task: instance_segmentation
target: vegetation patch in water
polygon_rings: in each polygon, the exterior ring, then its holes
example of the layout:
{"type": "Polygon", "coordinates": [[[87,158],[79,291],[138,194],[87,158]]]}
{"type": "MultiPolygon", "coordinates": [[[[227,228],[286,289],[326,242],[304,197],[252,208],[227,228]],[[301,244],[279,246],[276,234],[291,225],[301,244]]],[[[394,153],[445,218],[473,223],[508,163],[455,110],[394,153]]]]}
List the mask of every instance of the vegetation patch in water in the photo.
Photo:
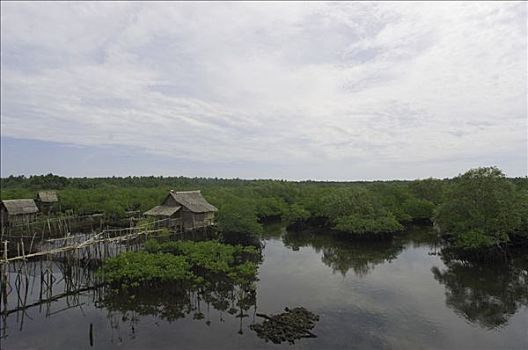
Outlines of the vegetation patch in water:
{"type": "Polygon", "coordinates": [[[226,311],[230,314],[237,314],[241,317],[247,317],[246,310],[255,305],[256,299],[255,284],[258,264],[262,258],[260,252],[253,247],[234,246],[212,241],[195,242],[187,241],[160,243],[150,239],[145,245],[145,251],[125,253],[105,261],[100,273],[106,282],[111,286],[100,305],[123,313],[134,312],[145,315],[154,315],[170,321],[182,318],[191,312],[194,319],[203,319],[204,315],[200,305],[204,302],[219,311],[226,311]]]}
{"type": "Polygon", "coordinates": [[[293,345],[296,340],[303,338],[313,338],[317,336],[311,332],[319,318],[319,316],[309,311],[302,307],[298,307],[292,309],[286,308],[284,313],[270,316],[257,313],[256,315],[265,319],[264,323],[250,325],[250,329],[256,332],[258,336],[267,342],[270,341],[276,344],[279,344],[286,341],[293,345]]]}
{"type": "Polygon", "coordinates": [[[225,244],[215,241],[205,241],[201,242],[185,241],[169,242],[160,244],[155,241],[148,241],[145,247],[148,252],[165,254],[168,253],[177,256],[185,257],[191,268],[192,273],[197,276],[205,277],[212,274],[218,275],[219,274],[224,275],[235,282],[242,283],[248,282],[255,278],[260,255],[256,248],[251,246],[245,247],[238,245],[233,245],[225,244]]]}
{"type": "Polygon", "coordinates": [[[260,253],[253,247],[232,246],[214,241],[195,242],[187,241],[161,243],[151,240],[146,243],[144,252],[128,252],[106,260],[100,273],[108,283],[116,287],[134,287],[155,286],[167,282],[180,282],[184,283],[191,282],[197,285],[207,284],[209,278],[224,278],[238,284],[250,285],[256,279],[257,265],[260,259],[260,253]]]}
{"type": "Polygon", "coordinates": [[[191,266],[185,257],[168,254],[151,254],[147,252],[127,252],[113,258],[107,259],[104,263],[102,271],[105,281],[112,285],[122,287],[156,286],[168,282],[185,282],[189,281],[194,277],[189,267],[191,266]]]}

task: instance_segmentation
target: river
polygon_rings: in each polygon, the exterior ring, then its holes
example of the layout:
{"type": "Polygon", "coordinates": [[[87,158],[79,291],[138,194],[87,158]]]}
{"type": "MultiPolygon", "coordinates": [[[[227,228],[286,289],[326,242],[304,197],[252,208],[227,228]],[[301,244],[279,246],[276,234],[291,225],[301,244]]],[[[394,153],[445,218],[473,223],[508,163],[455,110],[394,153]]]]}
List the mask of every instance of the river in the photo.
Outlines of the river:
{"type": "MultiPolygon", "coordinates": [[[[268,349],[282,348],[295,349],[528,349],[528,254],[522,254],[509,262],[486,265],[476,265],[445,259],[440,253],[440,246],[429,228],[413,228],[391,242],[347,242],[325,233],[289,233],[279,226],[268,226],[264,238],[263,261],[259,268],[256,293],[252,300],[240,300],[232,292],[226,291],[203,295],[161,296],[145,302],[139,308],[135,302],[101,302],[93,290],[30,308],[3,318],[1,349],[268,349]],[[317,337],[302,339],[292,345],[285,343],[276,346],[261,339],[248,326],[254,322],[261,322],[256,313],[275,314],[296,306],[302,306],[319,315],[320,319],[313,330],[317,337]]],[[[30,283],[29,297],[39,299],[39,289],[30,283]]],[[[57,270],[53,272],[60,286],[61,272],[57,270]]],[[[17,301],[11,292],[9,303],[16,305],[17,301]]]]}

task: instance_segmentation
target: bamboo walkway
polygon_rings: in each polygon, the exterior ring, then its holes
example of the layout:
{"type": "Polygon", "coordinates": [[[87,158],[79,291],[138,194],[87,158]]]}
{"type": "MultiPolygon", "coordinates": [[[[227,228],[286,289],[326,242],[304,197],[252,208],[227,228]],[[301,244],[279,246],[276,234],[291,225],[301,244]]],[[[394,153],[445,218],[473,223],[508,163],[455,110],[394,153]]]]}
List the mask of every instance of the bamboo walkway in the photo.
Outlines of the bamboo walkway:
{"type": "MultiPolygon", "coordinates": [[[[4,257],[0,260],[0,264],[3,264],[20,260],[25,260],[37,257],[52,256],[69,252],[75,252],[79,253],[80,250],[89,248],[93,246],[103,244],[122,243],[136,239],[137,239],[143,236],[146,238],[150,235],[161,232],[161,229],[153,230],[138,229],[136,230],[131,230],[126,234],[113,237],[109,235],[109,231],[105,230],[80,243],[67,243],[77,238],[73,236],[56,239],[45,240],[46,243],[59,242],[65,242],[65,245],[60,247],[26,254],[23,242],[19,246],[19,255],[9,258],[7,257],[8,247],[8,241],[4,241],[4,257]]],[[[84,254],[78,254],[79,257],[84,254]]]]}
{"type": "MultiPolygon", "coordinates": [[[[179,239],[189,238],[195,240],[202,230],[204,235],[211,234],[206,228],[188,231],[183,229],[180,222],[173,219],[164,219],[128,228],[109,228],[103,229],[102,224],[97,223],[98,230],[86,233],[72,234],[76,222],[82,221],[75,218],[61,218],[54,221],[50,219],[36,223],[33,227],[41,227],[40,231],[24,231],[7,235],[3,230],[0,241],[0,341],[8,335],[8,317],[16,317],[16,323],[22,328],[25,317],[30,318],[31,310],[38,308],[38,312],[46,311],[46,317],[76,307],[82,308],[83,300],[90,296],[94,302],[100,301],[106,287],[101,277],[96,273],[97,269],[105,259],[118,255],[123,252],[140,250],[148,238],[179,239]],[[52,310],[60,305],[61,310],[52,310]]],[[[131,221],[131,226],[137,223],[131,221]]]]}
{"type": "MultiPolygon", "coordinates": [[[[141,249],[145,241],[150,237],[157,237],[168,234],[165,228],[153,229],[153,227],[163,227],[165,219],[150,223],[147,227],[143,226],[114,229],[106,229],[96,233],[86,233],[74,235],[69,233],[59,238],[52,238],[36,242],[31,241],[29,249],[25,246],[23,238],[18,241],[1,241],[2,252],[0,262],[0,314],[1,318],[0,339],[6,336],[7,319],[9,315],[16,314],[17,319],[21,320],[20,327],[29,308],[47,306],[47,315],[51,313],[51,305],[63,298],[68,306],[77,305],[80,296],[87,293],[99,294],[104,288],[101,278],[94,272],[104,259],[117,255],[125,251],[136,251],[141,249]],[[9,244],[16,247],[16,254],[9,256],[9,244]],[[38,296],[34,291],[35,284],[39,289],[38,296]]],[[[171,235],[178,234],[178,231],[171,231],[171,235]]]]}
{"type": "MultiPolygon", "coordinates": [[[[5,236],[1,243],[2,252],[0,255],[0,265],[15,261],[23,261],[34,258],[61,255],[71,252],[76,252],[78,257],[93,256],[91,249],[95,249],[97,254],[100,249],[107,249],[109,245],[123,244],[130,241],[134,241],[146,239],[151,235],[155,235],[161,232],[166,232],[166,225],[172,219],[162,219],[150,223],[146,226],[138,225],[140,226],[125,228],[108,228],[100,230],[100,232],[73,234],[69,231],[60,231],[64,233],[59,238],[53,238],[57,235],[46,235],[35,233],[32,235],[21,235],[5,236]],[[10,252],[14,252],[14,256],[10,256],[10,252]]],[[[171,230],[176,234],[179,230],[171,230]]]]}

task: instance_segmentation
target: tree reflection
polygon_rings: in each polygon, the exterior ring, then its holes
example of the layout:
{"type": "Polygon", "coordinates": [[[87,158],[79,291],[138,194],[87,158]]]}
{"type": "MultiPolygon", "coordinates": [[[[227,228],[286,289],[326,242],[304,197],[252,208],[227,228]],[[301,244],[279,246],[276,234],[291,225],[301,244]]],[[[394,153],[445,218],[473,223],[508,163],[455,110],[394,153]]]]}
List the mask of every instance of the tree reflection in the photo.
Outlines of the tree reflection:
{"type": "Polygon", "coordinates": [[[190,316],[195,320],[205,320],[206,325],[211,325],[210,318],[211,308],[219,312],[221,321],[223,321],[225,313],[241,319],[239,333],[242,333],[242,319],[248,316],[248,310],[256,307],[256,292],[254,288],[243,287],[225,279],[219,279],[201,287],[185,288],[180,285],[167,285],[162,288],[136,289],[129,293],[121,291],[118,293],[107,291],[102,301],[97,304],[98,307],[105,308],[112,314],[116,312],[121,313],[123,321],[128,320],[130,314],[135,315],[130,325],[131,329],[135,327],[139,316],[151,315],[170,322],[190,316]]]}
{"type": "Polygon", "coordinates": [[[311,231],[309,232],[288,232],[283,237],[284,245],[298,251],[300,247],[310,246],[322,254],[322,262],[326,265],[332,268],[333,272],[340,272],[344,277],[351,268],[356,275],[363,277],[367,275],[376,265],[395,259],[404,248],[403,243],[394,241],[353,242],[339,238],[331,234],[311,231]]]}
{"type": "Polygon", "coordinates": [[[446,304],[470,322],[478,324],[482,327],[491,329],[505,325],[511,316],[515,314],[520,307],[528,305],[528,260],[525,254],[511,259],[507,262],[490,264],[473,263],[450,258],[444,251],[442,258],[447,268],[441,271],[438,267],[433,267],[432,271],[435,279],[446,287],[446,304]]]}

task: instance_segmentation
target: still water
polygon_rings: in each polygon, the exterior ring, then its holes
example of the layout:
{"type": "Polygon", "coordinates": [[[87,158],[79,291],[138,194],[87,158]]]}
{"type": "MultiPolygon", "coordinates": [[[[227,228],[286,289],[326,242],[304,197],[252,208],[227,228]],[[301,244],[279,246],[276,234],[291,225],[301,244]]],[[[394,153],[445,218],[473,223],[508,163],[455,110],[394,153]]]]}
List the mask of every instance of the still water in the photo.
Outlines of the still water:
{"type": "MultiPolygon", "coordinates": [[[[199,295],[195,294],[146,296],[141,301],[101,300],[97,291],[89,290],[73,296],[58,298],[50,303],[27,308],[25,313],[15,311],[2,320],[1,349],[274,349],[278,348],[299,349],[528,349],[528,254],[522,254],[508,263],[479,266],[448,260],[440,254],[440,248],[429,229],[413,229],[392,242],[364,243],[345,242],[327,234],[315,233],[289,233],[279,226],[269,226],[264,237],[263,261],[259,268],[259,280],[255,295],[245,298],[228,289],[199,295]],[[303,306],[321,317],[313,331],[319,337],[302,339],[293,345],[265,343],[249,328],[250,324],[262,321],[254,313],[274,314],[295,306],[303,306]]],[[[29,298],[39,300],[39,288],[31,282],[28,290],[29,298]]],[[[54,273],[60,286],[61,273],[57,268],[54,273]]],[[[11,293],[9,302],[12,307],[18,303],[11,293]]]]}

